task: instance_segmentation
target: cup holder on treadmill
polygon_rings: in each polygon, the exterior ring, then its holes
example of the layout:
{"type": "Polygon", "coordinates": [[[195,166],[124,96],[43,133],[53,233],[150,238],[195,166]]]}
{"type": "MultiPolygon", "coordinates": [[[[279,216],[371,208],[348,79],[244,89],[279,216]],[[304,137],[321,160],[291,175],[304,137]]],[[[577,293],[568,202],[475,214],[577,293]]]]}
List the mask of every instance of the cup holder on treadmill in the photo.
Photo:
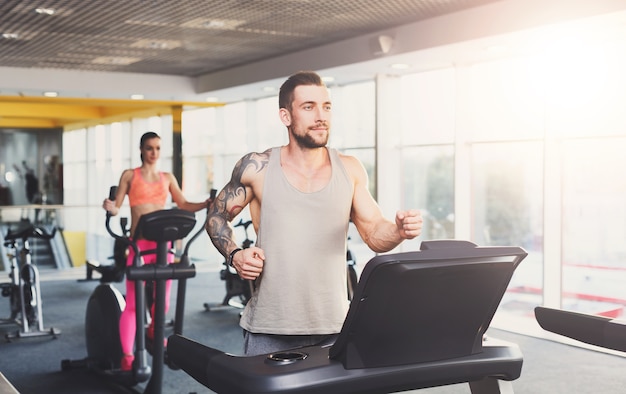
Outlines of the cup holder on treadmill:
{"type": "Polygon", "coordinates": [[[266,363],[277,365],[285,365],[290,364],[306,359],[308,356],[308,354],[302,352],[294,351],[288,351],[286,352],[279,352],[268,355],[266,359],[266,363]]]}

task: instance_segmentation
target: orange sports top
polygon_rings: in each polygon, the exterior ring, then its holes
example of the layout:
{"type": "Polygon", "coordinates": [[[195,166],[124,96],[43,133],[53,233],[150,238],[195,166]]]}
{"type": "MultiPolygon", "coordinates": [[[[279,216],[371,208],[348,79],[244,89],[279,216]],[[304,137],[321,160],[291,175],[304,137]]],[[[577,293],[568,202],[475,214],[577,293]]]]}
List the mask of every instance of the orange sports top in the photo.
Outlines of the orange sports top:
{"type": "Polygon", "coordinates": [[[128,193],[130,206],[132,207],[143,204],[153,204],[163,206],[165,205],[169,192],[169,182],[162,172],[159,172],[159,182],[147,182],[141,174],[141,168],[139,167],[134,169],[133,175],[128,193]]]}

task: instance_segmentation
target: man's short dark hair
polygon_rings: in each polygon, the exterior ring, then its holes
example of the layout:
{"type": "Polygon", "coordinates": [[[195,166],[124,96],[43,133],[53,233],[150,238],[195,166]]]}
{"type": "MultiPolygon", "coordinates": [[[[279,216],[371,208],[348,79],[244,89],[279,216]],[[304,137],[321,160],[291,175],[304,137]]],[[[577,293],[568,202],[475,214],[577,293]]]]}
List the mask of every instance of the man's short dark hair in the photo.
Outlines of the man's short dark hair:
{"type": "Polygon", "coordinates": [[[294,99],[294,92],[296,87],[303,85],[325,86],[321,78],[317,73],[310,71],[301,71],[290,76],[282,85],[279,92],[279,108],[284,108],[290,110],[294,99]]]}

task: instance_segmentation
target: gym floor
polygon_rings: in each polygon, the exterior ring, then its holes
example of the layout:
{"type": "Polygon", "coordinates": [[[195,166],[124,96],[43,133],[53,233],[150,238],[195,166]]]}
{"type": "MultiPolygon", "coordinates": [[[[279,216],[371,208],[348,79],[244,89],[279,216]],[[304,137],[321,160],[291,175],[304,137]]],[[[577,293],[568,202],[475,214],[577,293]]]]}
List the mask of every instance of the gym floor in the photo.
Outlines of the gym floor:
{"type": "MultiPolygon", "coordinates": [[[[84,370],[61,371],[61,359],[81,359],[86,355],[84,335],[84,316],[87,300],[98,281],[78,281],[86,275],[84,267],[67,270],[46,269],[41,271],[44,321],[45,328],[54,327],[62,331],[57,339],[46,337],[17,339],[10,342],[0,339],[0,372],[23,394],[57,393],[76,394],[124,393],[129,391],[111,385],[101,378],[84,370]]],[[[494,329],[490,329],[487,335],[517,343],[524,354],[524,365],[521,377],[512,383],[516,394],[561,393],[588,393],[621,394],[626,386],[626,358],[593,351],[494,329]]],[[[224,307],[208,312],[202,307],[205,302],[219,305],[225,293],[224,284],[219,278],[220,263],[196,262],[198,273],[196,277],[188,281],[185,318],[185,335],[209,346],[234,354],[241,354],[242,334],[238,325],[239,309],[224,307]]],[[[163,393],[212,393],[183,372],[164,368],[163,393]]],[[[458,394],[470,392],[467,383],[418,391],[424,394],[458,394]]],[[[7,298],[0,298],[0,317],[8,317],[9,303],[7,298]]],[[[172,306],[167,319],[173,318],[176,290],[176,284],[172,288],[172,306]]],[[[121,282],[117,287],[124,290],[121,282]]]]}

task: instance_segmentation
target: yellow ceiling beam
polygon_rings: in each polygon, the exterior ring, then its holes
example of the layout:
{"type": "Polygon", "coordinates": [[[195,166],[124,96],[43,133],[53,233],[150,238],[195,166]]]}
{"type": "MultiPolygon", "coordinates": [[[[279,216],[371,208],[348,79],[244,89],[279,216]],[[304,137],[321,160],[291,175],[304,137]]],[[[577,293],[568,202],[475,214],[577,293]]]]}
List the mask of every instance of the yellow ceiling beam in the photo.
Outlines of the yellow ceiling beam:
{"type": "Polygon", "coordinates": [[[102,117],[102,108],[93,106],[71,105],[48,103],[25,103],[5,102],[0,105],[0,117],[29,118],[54,118],[77,119],[97,119],[102,117]]]}
{"type": "Polygon", "coordinates": [[[182,106],[205,107],[210,107],[223,106],[225,103],[203,102],[199,101],[157,100],[142,100],[120,99],[82,98],[31,96],[0,96],[0,102],[33,103],[51,103],[71,105],[103,106],[110,107],[118,106],[125,107],[147,107],[168,106],[177,105],[182,106]]]}
{"type": "Polygon", "coordinates": [[[126,111],[115,114],[99,119],[69,122],[64,123],[63,126],[65,131],[73,130],[95,126],[99,124],[107,124],[131,120],[133,118],[146,118],[154,116],[161,116],[171,114],[172,110],[171,107],[156,107],[158,108],[153,108],[128,112],[126,111]]]}
{"type": "Polygon", "coordinates": [[[111,117],[129,115],[146,111],[151,111],[155,112],[164,111],[167,113],[171,113],[171,106],[148,106],[144,107],[102,107],[102,116],[106,118],[107,117],[111,117]]]}
{"type": "Polygon", "coordinates": [[[137,118],[171,114],[173,106],[186,108],[193,107],[210,107],[223,106],[223,103],[217,103],[186,101],[111,99],[85,98],[12,96],[0,96],[0,128],[55,128],[62,127],[67,130],[81,128],[137,118]]]}
{"type": "Polygon", "coordinates": [[[57,122],[51,119],[20,118],[14,118],[0,117],[0,128],[39,128],[43,129],[52,128],[57,128],[61,127],[57,122]]]}

